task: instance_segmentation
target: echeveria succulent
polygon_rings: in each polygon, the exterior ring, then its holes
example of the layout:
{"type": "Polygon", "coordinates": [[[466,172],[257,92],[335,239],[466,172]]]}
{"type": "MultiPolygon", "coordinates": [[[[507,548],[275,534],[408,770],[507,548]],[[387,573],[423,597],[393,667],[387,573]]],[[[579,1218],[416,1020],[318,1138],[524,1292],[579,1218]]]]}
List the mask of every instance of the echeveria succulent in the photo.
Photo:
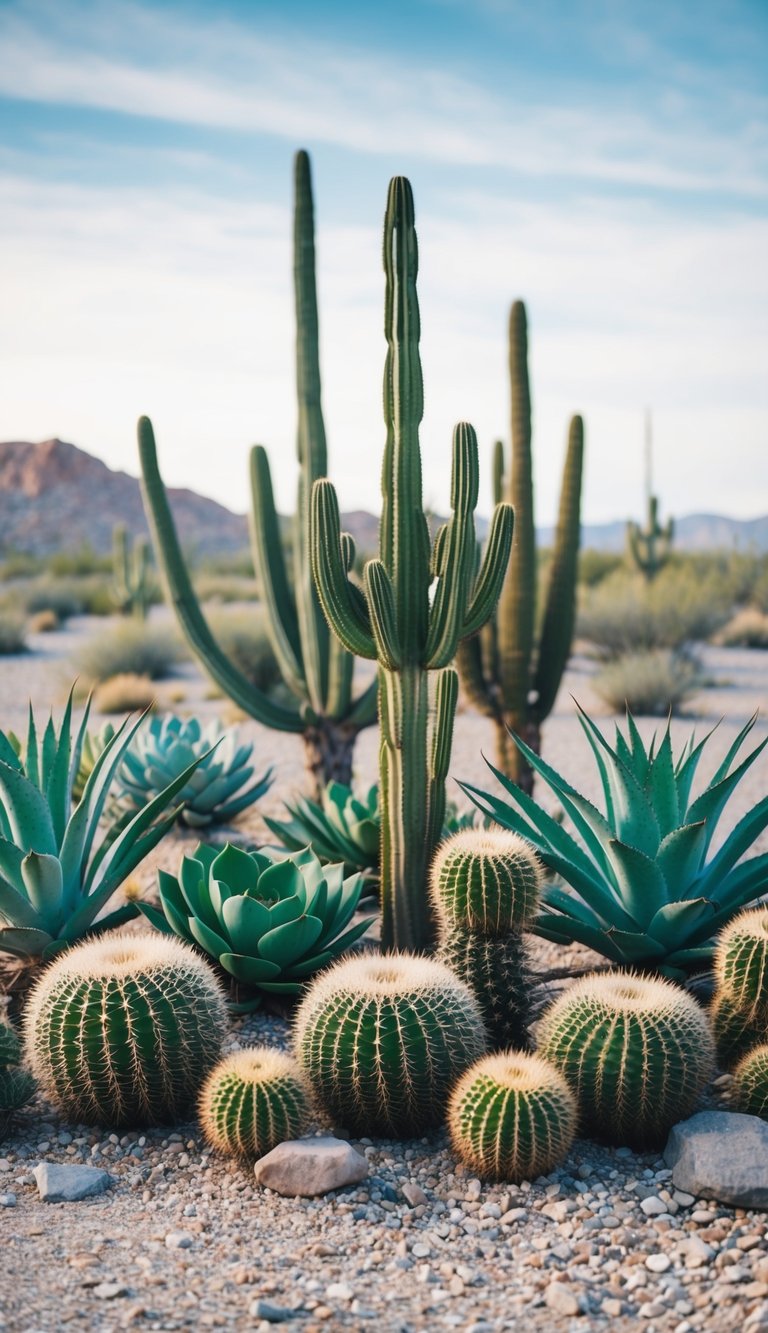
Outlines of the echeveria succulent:
{"type": "Polygon", "coordinates": [[[125,755],[119,778],[122,788],[121,799],[124,806],[143,807],[148,800],[197,760],[198,765],[182,789],[180,796],[183,806],[179,814],[180,822],[192,827],[202,827],[215,823],[228,823],[265,793],[272,782],[272,768],[253,781],[252,745],[240,742],[235,728],[226,730],[215,720],[204,725],[194,718],[186,719],[171,715],[148,718],[125,755]]]}
{"type": "Polygon", "coordinates": [[[183,857],[178,877],[159,871],[159,894],[162,911],[140,902],[140,910],[160,929],[172,932],[196,944],[240,984],[262,991],[297,993],[306,979],[338,957],[368,930],[372,916],[349,926],[360,897],[363,879],[358,873],[344,880],[342,864],[324,866],[308,847],[279,862],[265,851],[248,852],[228,844],[223,848],[199,843],[193,854],[183,857]]]}

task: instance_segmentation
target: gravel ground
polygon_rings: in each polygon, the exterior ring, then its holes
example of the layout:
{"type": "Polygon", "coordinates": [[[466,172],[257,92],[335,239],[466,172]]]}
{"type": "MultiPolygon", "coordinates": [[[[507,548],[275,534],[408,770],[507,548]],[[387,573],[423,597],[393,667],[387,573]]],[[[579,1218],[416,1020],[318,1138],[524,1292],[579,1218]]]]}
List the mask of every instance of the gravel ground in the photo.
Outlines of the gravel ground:
{"type": "MultiPolygon", "coordinates": [[[[207,1150],[195,1124],[117,1136],[65,1124],[40,1099],[24,1112],[0,1152],[0,1329],[29,1333],[66,1327],[98,1330],[203,1328],[268,1329],[278,1321],[288,1330],[354,1329],[474,1331],[603,1329],[768,1331],[768,1249],[765,1214],[743,1212],[674,1192],[661,1159],[579,1141],[560,1170],[521,1187],[480,1185],[457,1166],[443,1133],[413,1142],[361,1141],[372,1171],[368,1181],[320,1200],[288,1200],[256,1187],[248,1170],[207,1150]],[[41,1204],[31,1173],[39,1160],[102,1164],[115,1179],[109,1193],[79,1204],[41,1204]]],[[[713,764],[749,714],[768,700],[768,653],[709,649],[704,662],[715,685],[697,697],[695,723],[703,729],[723,716],[713,764]]],[[[4,659],[0,671],[0,726],[24,727],[24,699],[31,693],[37,709],[59,704],[68,679],[67,656],[93,625],[80,620],[63,633],[38,637],[32,656],[4,659]]],[[[589,794],[598,795],[570,693],[592,710],[588,660],[576,657],[545,735],[545,755],[589,794]]],[[[466,710],[458,717],[452,768],[457,776],[492,787],[479,751],[493,752],[488,722],[466,710]]],[[[301,745],[247,723],[265,765],[279,756],[279,781],[263,805],[277,812],[283,796],[301,781],[301,745]]],[[[287,1020],[261,1012],[232,1026],[232,1048],[260,1041],[288,1044],[287,1020]]],[[[767,790],[768,760],[762,755],[733,800],[723,831],[767,790]]],[[[191,664],[180,672],[186,696],[178,711],[220,712],[221,702],[205,701],[206,686],[191,664]]],[[[138,878],[147,886],[158,863],[173,868],[194,838],[180,833],[167,841],[138,878]]],[[[538,943],[535,966],[584,964],[586,951],[557,949],[538,943]]],[[[359,742],[358,767],[362,781],[375,777],[375,735],[369,731],[359,742]]],[[[255,813],[238,827],[245,836],[260,836],[261,820],[255,813]]],[[[726,1076],[710,1092],[714,1105],[728,1097],[726,1076]]],[[[756,740],[768,734],[764,716],[754,730],[756,740]]],[[[691,723],[678,718],[672,728],[680,735],[691,723]]]]}

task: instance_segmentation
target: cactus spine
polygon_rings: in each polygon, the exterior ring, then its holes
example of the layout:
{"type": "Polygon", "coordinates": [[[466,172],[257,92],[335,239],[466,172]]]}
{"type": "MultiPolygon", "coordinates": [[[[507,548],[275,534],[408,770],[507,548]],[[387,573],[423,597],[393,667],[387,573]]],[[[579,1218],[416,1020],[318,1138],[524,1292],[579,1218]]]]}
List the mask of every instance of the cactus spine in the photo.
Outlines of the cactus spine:
{"type": "Polygon", "coordinates": [[[640,1148],[659,1145],[675,1122],[691,1114],[714,1065],[714,1043],[706,1016],[696,1001],[670,982],[619,972],[609,975],[590,975],[573,984],[544,1014],[539,1034],[539,1053],[561,1071],[578,1099],[583,1132],[615,1143],[640,1148]]]}
{"type": "Polygon", "coordinates": [[[768,1045],[762,1044],[752,1048],[739,1062],[733,1073],[732,1095],[731,1102],[733,1110],[746,1114],[756,1115],[768,1121],[768,1045]]]}
{"type": "Polygon", "coordinates": [[[485,1049],[485,1034],[478,1006],[468,987],[438,962],[402,953],[381,958],[365,957],[343,961],[321,975],[303,1001],[296,1017],[295,1044],[298,1060],[316,1096],[335,1121],[354,1133],[414,1138],[442,1121],[451,1085],[485,1049]]]}
{"type": "Polygon", "coordinates": [[[111,587],[112,600],[122,615],[131,614],[142,621],[147,618],[150,602],[149,544],[143,536],[135,537],[131,548],[129,548],[127,529],[124,524],[116,524],[113,529],[113,579],[111,587]]]}
{"type": "Polygon", "coordinates": [[[714,966],[717,988],[711,1013],[720,1062],[727,1068],[733,1065],[746,1050],[765,1038],[768,1031],[768,907],[762,906],[739,914],[722,930],[718,938],[714,966]]]}
{"type": "Polygon", "coordinates": [[[543,872],[534,851],[522,838],[502,830],[466,830],[446,840],[438,850],[431,872],[432,894],[439,923],[439,959],[454,970],[475,994],[493,1045],[498,1048],[527,1046],[530,1015],[531,978],[528,970],[523,932],[536,915],[543,872]]]}
{"type": "MultiPolygon", "coordinates": [[[[353,656],[330,634],[313,586],[308,535],[310,495],[313,483],[327,472],[327,452],[321,405],[312,189],[308,154],[299,151],[295,159],[294,276],[297,337],[298,446],[299,472],[297,507],[293,525],[293,580],[289,576],[283,552],[267,454],[260,445],[252,448],[250,460],[252,501],[251,536],[254,562],[267,612],[266,626],[283,679],[296,700],[289,704],[276,703],[247,679],[218,647],[196,599],[183,558],[159,470],[152,426],[147,418],[140,418],[138,431],[145,506],[168,596],[187,639],[206,670],[242,710],[270,728],[303,735],[306,764],[318,795],[326,781],[350,783],[353,746],[360,730],[376,721],[376,692],[373,684],[357,697],[353,696],[353,656]]],[[[355,554],[350,539],[347,546],[350,564],[355,554]]]]}
{"type": "Polygon", "coordinates": [[[535,1056],[512,1052],[483,1057],[462,1076],[451,1095],[448,1112],[449,1131],[454,1150],[467,1168],[482,1178],[520,1183],[549,1172],[566,1156],[574,1139],[577,1115],[575,1099],[562,1075],[550,1064],[535,1056]]]}
{"type": "Polygon", "coordinates": [[[261,1157],[282,1142],[301,1136],[308,1127],[310,1116],[309,1103],[299,1071],[294,1060],[283,1052],[263,1045],[241,1051],[222,1060],[209,1074],[200,1094],[199,1113],[205,1137],[212,1146],[226,1153],[252,1159],[261,1157]]]}
{"type": "Polygon", "coordinates": [[[351,562],[350,538],[340,533],[338,499],[331,483],[316,481],[312,499],[312,558],[319,595],[330,625],[349,651],[378,661],[382,827],[381,886],[383,948],[420,949],[431,943],[434,929],[426,887],[429,863],[442,830],[445,812],[445,788],[459,680],[451,666],[460,639],[478,632],[494,608],[509,558],[513,514],[507,505],[496,506],[484,561],[478,569],[474,517],[478,488],[477,442],[473,427],[463,423],[454,430],[451,488],[452,516],[431,541],[423,508],[419,432],[423,403],[416,282],[418,262],[412,191],[407,179],[395,177],[390,184],[384,231],[384,263],[386,278],[385,331],[388,347],[384,377],[384,410],[387,433],[383,462],[379,557],[365,564],[363,592],[347,578],[351,562]]]}
{"type": "Polygon", "coordinates": [[[463,684],[470,701],[495,722],[498,767],[530,794],[534,774],[508,733],[511,729],[539,753],[541,726],[553,707],[571,648],[575,618],[584,433],[582,416],[574,416],[570,422],[555,541],[551,559],[540,636],[536,643],[537,554],[534,528],[531,405],[527,359],[528,345],[526,308],[520,300],[511,306],[509,325],[509,363],[511,386],[512,447],[510,468],[506,476],[503,444],[496,442],[493,458],[493,498],[497,504],[504,492],[515,513],[515,536],[509,566],[496,613],[480,634],[462,644],[457,658],[463,684]]]}
{"type": "Polygon", "coordinates": [[[112,933],[101,939],[87,941],[59,956],[44,972],[29,999],[25,1016],[26,1048],[31,1067],[46,1095],[74,1122],[120,1126],[186,1119],[193,1113],[200,1082],[219,1057],[226,1028],[226,1009],[220,988],[210,968],[187,944],[160,934],[140,935],[112,933]]]}

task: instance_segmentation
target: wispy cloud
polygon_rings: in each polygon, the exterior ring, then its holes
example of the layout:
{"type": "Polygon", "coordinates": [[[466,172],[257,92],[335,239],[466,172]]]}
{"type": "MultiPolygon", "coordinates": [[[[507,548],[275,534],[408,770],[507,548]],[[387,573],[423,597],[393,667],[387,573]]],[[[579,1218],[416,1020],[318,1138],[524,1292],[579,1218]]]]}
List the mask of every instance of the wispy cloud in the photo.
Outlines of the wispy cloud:
{"type": "Polygon", "coordinates": [[[181,37],[176,19],[135,4],[109,6],[110,23],[100,27],[91,23],[91,11],[68,5],[63,13],[40,4],[19,13],[12,7],[0,13],[0,36],[5,54],[0,71],[0,93],[19,99],[94,108],[188,124],[271,135],[295,145],[311,129],[313,140],[368,154],[404,154],[457,165],[501,169],[543,179],[564,178],[676,192],[730,191],[756,198],[765,198],[768,135],[749,134],[738,144],[711,125],[705,139],[679,108],[673,125],[650,106],[642,116],[611,93],[590,109],[570,103],[563,95],[540,97],[492,94],[480,82],[404,55],[396,62],[362,48],[289,35],[268,35],[224,21],[187,19],[181,37]],[[147,63],[146,52],[172,53],[147,63]]]}

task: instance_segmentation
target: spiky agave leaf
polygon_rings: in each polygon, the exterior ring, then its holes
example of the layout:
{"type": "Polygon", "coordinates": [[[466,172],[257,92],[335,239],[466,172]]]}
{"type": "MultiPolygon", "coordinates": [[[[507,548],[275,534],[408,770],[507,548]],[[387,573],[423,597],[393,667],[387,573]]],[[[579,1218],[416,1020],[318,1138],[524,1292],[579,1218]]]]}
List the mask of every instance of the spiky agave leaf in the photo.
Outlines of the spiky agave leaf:
{"type": "Polygon", "coordinates": [[[349,786],[336,782],[329,782],[322,791],[320,802],[300,797],[285,804],[290,817],[289,821],[280,821],[265,816],[265,823],[288,851],[299,851],[309,845],[323,863],[343,862],[347,873],[358,872],[372,874],[378,873],[381,818],[378,787],[375,783],[364,796],[357,796],[349,786]]]}
{"type": "Polygon", "coordinates": [[[711,961],[716,933],[741,908],[768,890],[768,853],[741,859],[768,824],[768,797],[763,798],[739,822],[715,854],[707,859],[717,824],[734,789],[768,743],[766,738],[737,763],[743,743],[757,721],[754,715],[739,732],[707,786],[695,798],[690,795],[694,774],[711,732],[697,743],[693,735],[675,758],[668,723],[659,743],[655,735],[646,747],[630,712],[625,735],[617,725],[613,747],[581,709],[580,721],[598,768],[603,794],[604,814],[518,737],[513,738],[529,764],[554,793],[573,826],[571,834],[503,773],[489,764],[512,803],[468,785],[463,789],[487,816],[527,839],[537,850],[545,866],[569,886],[549,885],[535,929],[539,935],[557,942],[578,941],[618,963],[679,977],[711,961]]]}
{"type": "Polygon", "coordinates": [[[48,957],[88,933],[104,930],[138,915],[135,904],[128,904],[96,922],[111,896],[173,824],[177,811],[162,817],[190,777],[198,761],[131,817],[98,839],[98,825],[124,755],[145,716],[125,720],[97,756],[77,804],[73,805],[72,786],[79,767],[89,714],[88,704],[78,731],[72,736],[71,693],[58,734],[50,720],[40,744],[31,710],[26,745],[17,756],[7,737],[0,733],[0,809],[3,815],[0,842],[0,951],[22,958],[48,957]]]}

